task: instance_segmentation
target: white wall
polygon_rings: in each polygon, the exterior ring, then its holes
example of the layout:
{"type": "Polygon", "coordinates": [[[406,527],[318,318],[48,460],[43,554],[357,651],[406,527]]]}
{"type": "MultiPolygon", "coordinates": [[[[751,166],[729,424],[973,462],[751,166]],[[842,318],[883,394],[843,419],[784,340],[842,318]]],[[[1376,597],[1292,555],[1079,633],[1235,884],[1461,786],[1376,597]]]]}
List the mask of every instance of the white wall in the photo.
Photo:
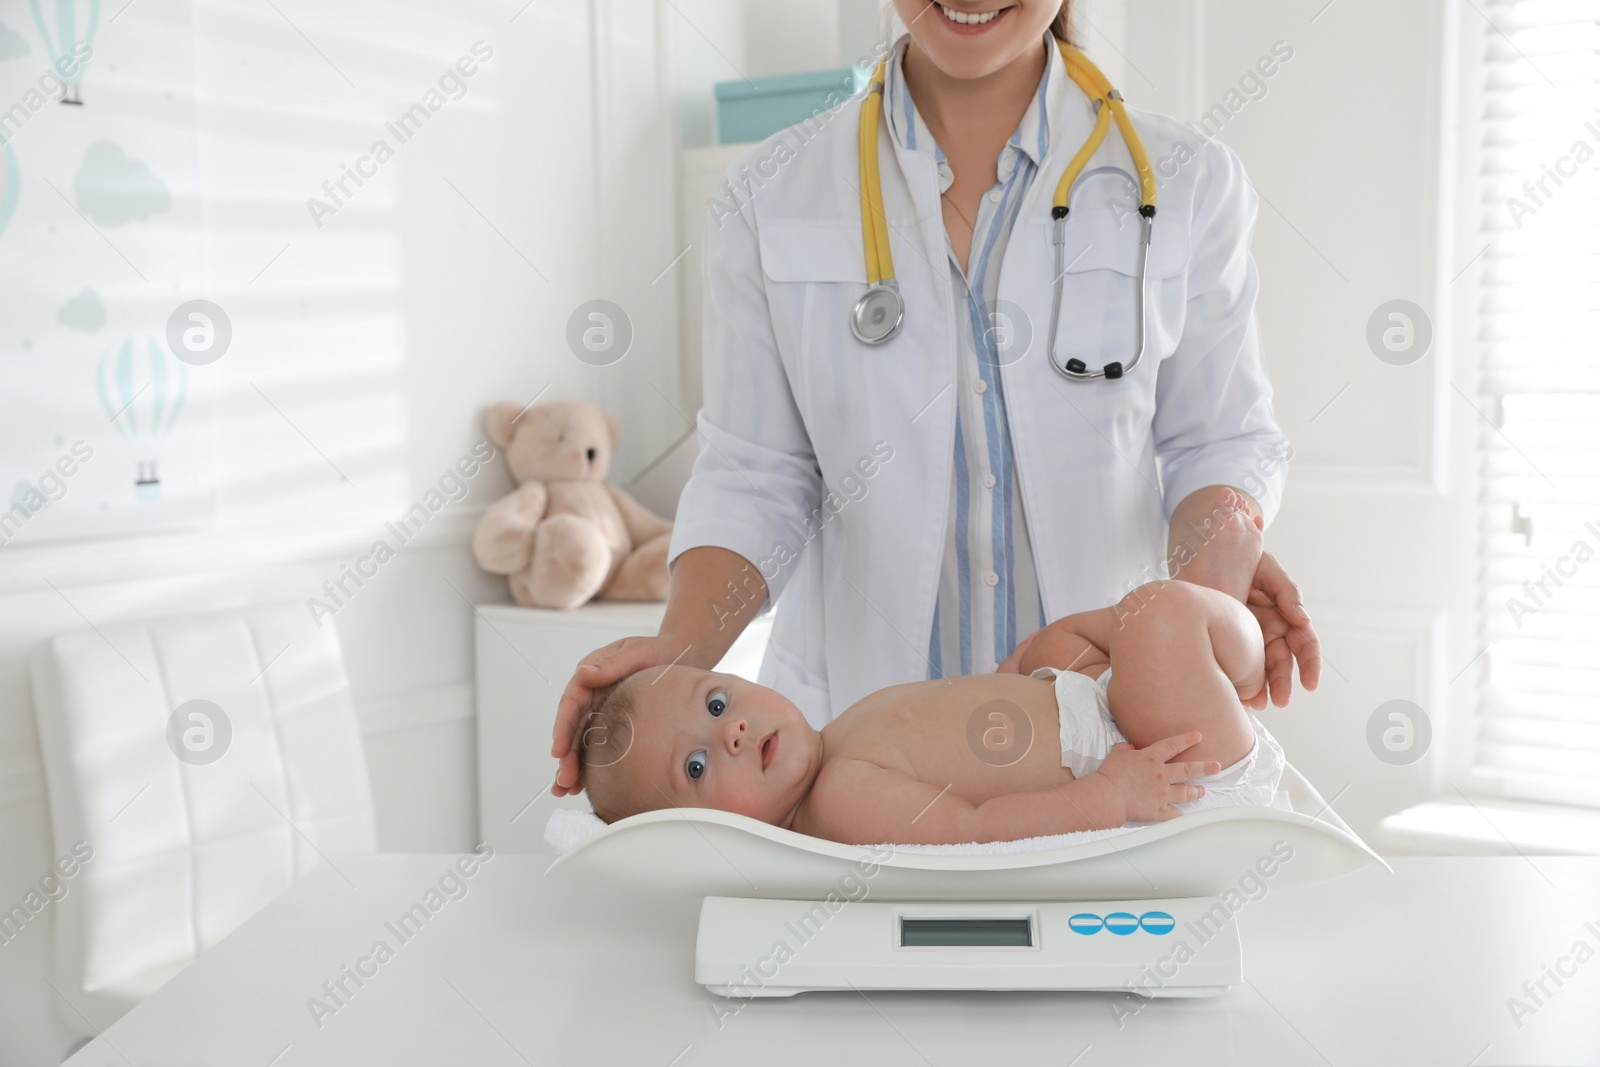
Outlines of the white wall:
{"type": "MultiPolygon", "coordinates": [[[[876,0],[810,0],[804,4],[788,0],[676,0],[666,8],[663,18],[683,148],[717,144],[714,84],[848,65],[869,52],[880,16],[876,0]]],[[[698,238],[698,233],[685,235],[684,242],[698,238]]]]}

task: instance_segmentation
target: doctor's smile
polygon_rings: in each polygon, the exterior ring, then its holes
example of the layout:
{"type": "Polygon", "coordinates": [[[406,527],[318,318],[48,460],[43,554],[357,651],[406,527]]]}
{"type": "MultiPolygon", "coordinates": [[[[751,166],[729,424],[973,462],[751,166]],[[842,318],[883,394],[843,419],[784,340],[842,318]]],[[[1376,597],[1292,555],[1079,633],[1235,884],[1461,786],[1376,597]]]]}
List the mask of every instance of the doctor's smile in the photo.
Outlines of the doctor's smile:
{"type": "Polygon", "coordinates": [[[937,7],[951,25],[951,29],[955,32],[966,34],[976,33],[996,22],[1009,8],[1002,8],[976,12],[963,10],[941,4],[933,4],[929,6],[937,7]]]}

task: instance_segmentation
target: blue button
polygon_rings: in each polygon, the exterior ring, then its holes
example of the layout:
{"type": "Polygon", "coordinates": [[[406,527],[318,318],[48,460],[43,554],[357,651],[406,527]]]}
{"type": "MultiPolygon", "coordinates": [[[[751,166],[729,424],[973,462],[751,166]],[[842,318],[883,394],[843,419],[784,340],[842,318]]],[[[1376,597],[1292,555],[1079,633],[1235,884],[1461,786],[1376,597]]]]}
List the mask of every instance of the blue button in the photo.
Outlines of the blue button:
{"type": "Polygon", "coordinates": [[[1170,933],[1175,928],[1175,920],[1170,914],[1158,911],[1154,911],[1141,914],[1139,921],[1140,926],[1147,932],[1158,935],[1170,933]]]}
{"type": "Polygon", "coordinates": [[[1091,913],[1081,913],[1072,916],[1069,920],[1069,927],[1078,934],[1090,935],[1098,932],[1105,924],[1101,916],[1091,913]]]}
{"type": "Polygon", "coordinates": [[[1114,934],[1123,935],[1130,934],[1139,928],[1139,919],[1130,913],[1124,912],[1109,913],[1105,918],[1105,928],[1114,934]]]}

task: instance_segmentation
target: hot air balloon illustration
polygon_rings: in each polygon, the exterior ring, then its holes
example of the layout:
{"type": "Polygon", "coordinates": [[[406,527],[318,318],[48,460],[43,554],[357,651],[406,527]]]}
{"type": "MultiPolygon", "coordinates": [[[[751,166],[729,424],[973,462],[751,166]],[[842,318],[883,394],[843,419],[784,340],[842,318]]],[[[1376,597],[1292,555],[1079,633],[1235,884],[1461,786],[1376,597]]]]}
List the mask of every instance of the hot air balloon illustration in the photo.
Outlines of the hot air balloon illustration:
{"type": "Polygon", "coordinates": [[[83,102],[80,89],[82,75],[98,26],[100,11],[100,0],[54,0],[55,40],[46,21],[41,0],[30,0],[30,7],[46,50],[50,54],[53,66],[66,86],[62,104],[81,106],[83,102]],[[78,34],[80,6],[84,9],[82,37],[78,34]]]}
{"type": "Polygon", "coordinates": [[[19,198],[21,186],[21,178],[16,159],[9,142],[0,145],[0,233],[2,233],[15,210],[19,198]]]}
{"type": "Polygon", "coordinates": [[[103,352],[95,371],[95,383],[100,406],[134,453],[134,495],[140,501],[160,500],[160,479],[158,465],[163,443],[183,409],[188,395],[188,372],[185,364],[173,357],[155,337],[129,337],[103,352]]]}

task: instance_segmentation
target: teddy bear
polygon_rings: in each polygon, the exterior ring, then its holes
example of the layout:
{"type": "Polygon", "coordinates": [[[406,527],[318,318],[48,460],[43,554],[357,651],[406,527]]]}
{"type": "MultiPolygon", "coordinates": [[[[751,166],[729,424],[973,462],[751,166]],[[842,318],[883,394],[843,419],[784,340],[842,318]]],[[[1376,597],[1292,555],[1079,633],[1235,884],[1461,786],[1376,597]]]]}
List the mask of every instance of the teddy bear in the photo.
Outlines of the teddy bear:
{"type": "Polygon", "coordinates": [[[672,525],[635,501],[627,492],[604,482],[620,432],[618,420],[609,412],[579,399],[565,399],[526,407],[510,402],[493,404],[484,417],[488,438],[504,452],[517,489],[488,507],[480,519],[471,544],[475,559],[486,572],[508,575],[511,594],[517,603],[531,607],[571,610],[597,598],[612,601],[663,601],[670,586],[666,560],[672,525]]]}

